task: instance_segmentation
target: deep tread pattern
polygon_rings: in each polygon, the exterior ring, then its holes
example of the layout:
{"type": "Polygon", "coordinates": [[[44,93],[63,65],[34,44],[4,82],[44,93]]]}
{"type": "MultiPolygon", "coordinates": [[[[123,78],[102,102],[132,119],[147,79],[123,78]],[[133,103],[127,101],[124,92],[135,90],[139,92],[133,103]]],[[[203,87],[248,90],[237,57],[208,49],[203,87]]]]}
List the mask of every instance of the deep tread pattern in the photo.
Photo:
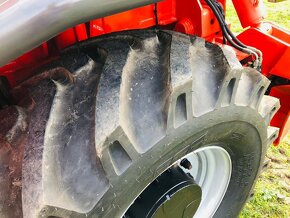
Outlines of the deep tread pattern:
{"type": "Polygon", "coordinates": [[[29,121],[28,130],[30,134],[28,135],[27,142],[25,145],[25,151],[23,161],[23,181],[22,179],[23,210],[24,216],[29,217],[29,216],[33,217],[33,214],[38,212],[37,209],[41,207],[43,197],[42,188],[42,158],[45,129],[51,107],[55,93],[55,89],[50,87],[53,87],[53,82],[46,78],[42,79],[44,80],[39,81],[35,80],[35,82],[30,90],[31,92],[30,97],[35,103],[32,110],[30,111],[33,115],[29,121]]]}
{"type": "Polygon", "coordinates": [[[44,205],[49,205],[84,212],[91,210],[96,203],[107,189],[109,185],[99,160],[96,156],[94,131],[95,121],[94,117],[95,113],[95,101],[96,85],[102,68],[102,64],[98,64],[85,55],[85,65],[81,65],[72,73],[59,67],[45,72],[29,80],[20,87],[15,90],[18,91],[31,85],[29,98],[38,103],[30,107],[30,113],[37,115],[31,117],[28,129],[31,134],[29,135],[25,149],[25,156],[23,162],[23,209],[25,217],[32,217],[40,212],[44,205]],[[61,76],[56,77],[53,75],[66,75],[65,77],[61,76]],[[68,137],[61,137],[65,135],[68,137]]]}
{"type": "Polygon", "coordinates": [[[232,69],[224,80],[221,89],[216,106],[216,108],[229,106],[235,104],[235,102],[237,95],[237,91],[240,79],[243,72],[241,69],[232,69]]]}
{"type": "Polygon", "coordinates": [[[74,74],[75,80],[73,84],[64,85],[55,80],[57,91],[56,92],[46,127],[45,133],[43,157],[43,178],[43,189],[47,190],[43,197],[46,204],[63,208],[65,206],[69,210],[76,210],[83,213],[92,209],[96,202],[100,199],[102,195],[108,188],[108,182],[105,178],[105,174],[100,164],[100,160],[96,158],[94,130],[95,126],[95,106],[96,84],[102,67],[95,63],[92,59],[88,59],[87,64],[79,68],[74,74]]]}
{"type": "Polygon", "coordinates": [[[185,95],[185,102],[186,109],[186,120],[192,120],[192,91],[191,93],[192,87],[192,78],[193,76],[191,68],[191,61],[190,63],[191,57],[190,50],[192,45],[191,40],[189,36],[177,33],[172,35],[171,44],[170,61],[170,66],[171,80],[170,87],[171,93],[169,107],[168,111],[167,126],[167,132],[173,131],[179,126],[178,115],[177,109],[178,111],[178,98],[183,95],[185,95]],[[179,58],[183,56],[185,58],[179,58]]]}
{"type": "Polygon", "coordinates": [[[109,136],[119,127],[120,123],[120,106],[121,102],[120,97],[120,90],[122,81],[122,77],[123,69],[125,66],[130,48],[129,43],[124,39],[120,39],[115,41],[108,41],[101,46],[107,51],[108,55],[105,62],[100,79],[98,90],[96,98],[96,110],[95,114],[96,118],[95,126],[95,130],[96,148],[98,154],[101,158],[102,152],[105,148],[104,141],[109,136]]]}
{"type": "Polygon", "coordinates": [[[168,69],[168,50],[170,43],[170,37],[163,33],[143,40],[143,44],[142,49],[131,50],[123,72],[124,76],[123,86],[121,88],[120,98],[122,102],[121,114],[122,112],[121,122],[134,145],[136,149],[139,153],[144,153],[161,139],[165,136],[167,124],[166,122],[169,91],[170,91],[168,86],[170,77],[168,69]]]}
{"type": "MultiPolygon", "coordinates": [[[[272,97],[264,95],[269,82],[264,76],[252,69],[242,67],[230,50],[209,43],[202,39],[168,31],[145,30],[119,33],[101,37],[88,41],[66,50],[59,61],[50,65],[40,73],[13,90],[13,94],[18,103],[29,116],[28,132],[25,147],[22,188],[24,217],[45,216],[85,216],[93,210],[103,196],[119,183],[122,176],[157,144],[185,126],[194,124],[194,120],[208,113],[225,108],[244,107],[259,116],[265,128],[279,107],[279,101],[272,97]],[[28,93],[24,98],[22,93],[28,93]]],[[[271,144],[278,134],[276,128],[268,127],[267,145],[271,144]]],[[[119,207],[114,198],[117,194],[113,192],[108,207],[119,207]]],[[[136,181],[141,177],[143,168],[139,166],[136,181]]],[[[0,210],[2,205],[0,200],[0,210]]]]}
{"type": "Polygon", "coordinates": [[[261,100],[261,103],[259,108],[259,112],[264,119],[267,126],[268,124],[269,126],[270,121],[278,110],[279,110],[280,106],[279,98],[278,100],[277,98],[270,96],[264,95],[261,100]]]}
{"type": "Polygon", "coordinates": [[[279,134],[279,128],[275,127],[269,126],[267,130],[267,145],[270,146],[277,138],[279,134]]]}
{"type": "Polygon", "coordinates": [[[226,59],[220,47],[210,44],[199,38],[196,38],[192,43],[191,52],[191,67],[193,74],[193,80],[192,84],[193,88],[192,94],[193,108],[193,115],[197,117],[208,112],[213,110],[215,107],[223,84],[225,79],[229,73],[229,67],[226,59]],[[198,64],[206,61],[207,64],[198,64]]]}
{"type": "Polygon", "coordinates": [[[259,108],[260,103],[264,94],[266,90],[269,85],[269,80],[260,73],[250,68],[245,68],[244,73],[243,73],[238,87],[237,94],[238,94],[237,99],[235,103],[238,105],[247,106],[249,106],[253,108],[259,108]]]}
{"type": "Polygon", "coordinates": [[[0,118],[1,122],[0,129],[0,193],[0,218],[21,217],[22,215],[21,189],[22,183],[22,162],[25,139],[25,135],[27,127],[27,117],[25,111],[19,107],[11,106],[0,111],[0,118]]]}

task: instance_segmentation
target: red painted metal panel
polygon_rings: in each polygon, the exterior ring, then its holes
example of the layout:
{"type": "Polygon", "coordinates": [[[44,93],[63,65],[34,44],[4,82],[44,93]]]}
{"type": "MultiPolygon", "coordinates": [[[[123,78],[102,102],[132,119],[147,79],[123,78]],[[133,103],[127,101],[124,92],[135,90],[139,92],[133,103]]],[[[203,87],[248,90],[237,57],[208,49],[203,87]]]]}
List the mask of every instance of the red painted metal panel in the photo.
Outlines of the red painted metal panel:
{"type": "Polygon", "coordinates": [[[280,57],[280,58],[273,67],[270,72],[270,74],[275,75],[280,77],[285,78],[290,80],[290,48],[288,45],[288,47],[285,51],[280,57]]]}
{"type": "Polygon", "coordinates": [[[154,5],[150,5],[135,9],[125,12],[110,16],[103,18],[103,28],[105,31],[105,33],[115,32],[124,30],[137,29],[141,29],[150,27],[155,25],[154,9],[154,5]]]}
{"type": "Polygon", "coordinates": [[[32,74],[33,69],[41,64],[43,60],[48,58],[48,43],[43,43],[42,45],[23,55],[17,59],[4,66],[0,68],[0,75],[6,76],[11,86],[13,87],[15,86],[27,78],[32,74]]]}
{"type": "Polygon", "coordinates": [[[285,77],[285,78],[289,77],[289,73],[285,67],[285,60],[290,59],[288,50],[290,45],[285,41],[290,39],[290,35],[285,32],[283,34],[283,41],[280,37],[280,35],[273,33],[278,33],[271,30],[276,28],[274,24],[266,23],[265,25],[258,28],[251,28],[247,29],[238,36],[239,39],[246,44],[257,48],[262,51],[263,55],[263,59],[262,72],[264,75],[269,76],[270,74],[285,77]]]}
{"type": "Polygon", "coordinates": [[[176,8],[177,2],[175,2],[180,0],[166,0],[157,4],[157,8],[159,25],[166,25],[177,21],[176,12],[176,8]]]}
{"type": "Polygon", "coordinates": [[[278,145],[283,138],[289,133],[290,129],[290,85],[284,85],[280,86],[277,86],[272,88],[269,95],[279,98],[280,100],[281,107],[274,117],[271,122],[271,125],[280,128],[279,136],[275,142],[273,143],[277,145],[278,145]]]}
{"type": "MultiPolygon", "coordinates": [[[[194,0],[196,1],[188,0],[179,0],[177,5],[176,6],[176,11],[177,19],[180,21],[176,24],[179,25],[176,29],[179,30],[185,29],[189,29],[191,30],[192,28],[186,28],[186,26],[181,28],[180,26],[183,26],[184,20],[187,20],[187,26],[189,22],[193,24],[192,25],[194,30],[194,34],[205,38],[210,41],[212,41],[215,36],[216,32],[220,32],[220,27],[217,20],[207,4],[202,0],[194,0]]],[[[192,33],[190,32],[184,32],[187,33],[192,33]]]]}
{"type": "Polygon", "coordinates": [[[75,33],[75,29],[73,28],[71,28],[63,32],[56,37],[54,39],[56,43],[57,48],[61,50],[62,49],[73,44],[77,42],[77,37],[75,33]]]}
{"type": "MultiPolygon", "coordinates": [[[[113,32],[136,29],[142,29],[154,26],[156,25],[156,20],[154,12],[155,5],[149,5],[143,7],[116,14],[114,15],[91,21],[90,24],[90,37],[96,36],[113,32]]],[[[176,0],[166,0],[157,4],[158,24],[161,25],[165,25],[173,23],[177,21],[176,14],[176,0]]]]}
{"type": "Polygon", "coordinates": [[[77,37],[78,42],[79,41],[83,41],[87,39],[88,39],[88,33],[87,35],[86,25],[84,24],[80,24],[76,26],[75,29],[75,33],[77,37]]]}
{"type": "Polygon", "coordinates": [[[232,0],[233,3],[239,17],[241,23],[244,28],[249,27],[255,27],[259,25],[264,19],[266,16],[266,11],[263,2],[263,0],[232,0]]]}

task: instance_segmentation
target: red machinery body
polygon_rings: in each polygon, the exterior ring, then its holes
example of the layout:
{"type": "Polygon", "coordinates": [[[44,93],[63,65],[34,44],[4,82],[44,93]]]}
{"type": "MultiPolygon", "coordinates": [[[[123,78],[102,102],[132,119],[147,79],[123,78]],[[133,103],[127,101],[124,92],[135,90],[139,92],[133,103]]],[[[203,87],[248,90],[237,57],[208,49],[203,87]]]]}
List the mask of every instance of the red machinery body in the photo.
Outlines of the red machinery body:
{"type": "MultiPolygon", "coordinates": [[[[86,23],[80,24],[67,30],[13,61],[0,68],[0,76],[5,76],[8,80],[12,88],[32,75],[38,67],[58,57],[60,51],[65,48],[71,45],[90,38],[114,32],[126,30],[150,28],[155,26],[166,29],[173,29],[177,31],[202,37],[211,42],[216,43],[222,43],[221,33],[219,24],[209,6],[202,0],[165,0],[159,3],[146,6],[110,16],[90,21],[86,23]]],[[[264,59],[262,69],[262,73],[270,78],[274,76],[290,79],[290,34],[285,30],[272,23],[268,23],[263,21],[265,17],[265,12],[262,0],[233,0],[233,2],[243,27],[247,29],[237,37],[246,44],[257,48],[263,52],[264,59]]],[[[282,87],[273,87],[269,94],[281,99],[281,108],[272,121],[271,125],[281,128],[280,136],[286,135],[290,128],[290,85],[285,85],[282,87]]],[[[237,51],[237,57],[241,60],[248,56],[237,51]]],[[[226,9],[226,0],[218,0],[224,9],[226,9]]],[[[279,137],[275,143],[279,143],[280,139],[279,137]]]]}

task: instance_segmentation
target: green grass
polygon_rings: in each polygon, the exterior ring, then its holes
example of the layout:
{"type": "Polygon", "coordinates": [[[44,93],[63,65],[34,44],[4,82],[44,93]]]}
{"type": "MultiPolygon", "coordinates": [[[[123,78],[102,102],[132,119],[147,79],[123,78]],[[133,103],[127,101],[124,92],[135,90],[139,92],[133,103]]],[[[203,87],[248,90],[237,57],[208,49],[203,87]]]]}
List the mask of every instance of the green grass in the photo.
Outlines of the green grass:
{"type": "MultiPolygon", "coordinates": [[[[267,20],[278,23],[280,25],[290,30],[290,0],[286,0],[277,2],[275,3],[269,2],[266,0],[264,0],[265,5],[267,12],[267,20]]],[[[244,29],[242,28],[235,10],[234,9],[233,5],[231,0],[227,0],[227,13],[226,17],[227,21],[231,23],[231,28],[233,32],[238,33],[240,32],[244,29]]]]}
{"type": "Polygon", "coordinates": [[[257,182],[255,190],[255,194],[251,201],[247,203],[241,213],[240,218],[261,218],[265,217],[278,218],[290,218],[290,151],[290,133],[286,140],[277,147],[271,146],[267,153],[267,157],[271,160],[269,164],[269,168],[264,172],[261,175],[257,182]]]}
{"type": "MultiPolygon", "coordinates": [[[[262,173],[256,184],[255,193],[254,197],[245,206],[239,217],[242,218],[262,218],[266,217],[277,218],[290,218],[290,133],[285,141],[277,147],[271,146],[267,153],[267,158],[271,159],[268,169],[262,173]]],[[[266,0],[264,0],[267,12],[267,20],[274,22],[290,30],[290,0],[282,1],[275,3],[271,3],[266,0]]],[[[237,15],[232,4],[232,1],[228,0],[227,5],[227,21],[231,23],[231,28],[233,32],[238,33],[244,29],[241,26],[237,15]]]]}

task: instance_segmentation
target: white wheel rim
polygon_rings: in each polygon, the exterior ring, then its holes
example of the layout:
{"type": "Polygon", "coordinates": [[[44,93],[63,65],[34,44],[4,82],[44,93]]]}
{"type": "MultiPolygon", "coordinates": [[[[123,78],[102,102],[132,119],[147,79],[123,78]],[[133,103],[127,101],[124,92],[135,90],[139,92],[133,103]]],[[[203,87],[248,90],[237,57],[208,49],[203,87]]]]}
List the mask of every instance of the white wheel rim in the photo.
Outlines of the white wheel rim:
{"type": "MultiPolygon", "coordinates": [[[[201,187],[202,191],[202,198],[199,206],[193,218],[208,218],[212,217],[218,208],[227,190],[230,180],[232,169],[232,165],[230,156],[226,150],[220,147],[216,146],[208,146],[195,150],[194,152],[190,153],[176,161],[172,166],[178,164],[185,173],[190,173],[193,178],[197,184],[201,187]],[[190,170],[186,169],[180,165],[181,160],[186,159],[191,163],[192,167],[190,170]]],[[[131,205],[127,209],[127,210],[131,205]]]]}
{"type": "Polygon", "coordinates": [[[178,161],[177,160],[178,165],[182,159],[187,158],[191,162],[192,168],[188,170],[182,167],[181,167],[186,173],[190,173],[194,178],[196,183],[201,187],[202,191],[202,199],[199,207],[194,216],[194,218],[203,218],[212,217],[218,208],[227,190],[231,176],[232,166],[231,160],[230,156],[226,150],[220,147],[216,146],[207,146],[199,149],[185,156],[178,161]]]}

